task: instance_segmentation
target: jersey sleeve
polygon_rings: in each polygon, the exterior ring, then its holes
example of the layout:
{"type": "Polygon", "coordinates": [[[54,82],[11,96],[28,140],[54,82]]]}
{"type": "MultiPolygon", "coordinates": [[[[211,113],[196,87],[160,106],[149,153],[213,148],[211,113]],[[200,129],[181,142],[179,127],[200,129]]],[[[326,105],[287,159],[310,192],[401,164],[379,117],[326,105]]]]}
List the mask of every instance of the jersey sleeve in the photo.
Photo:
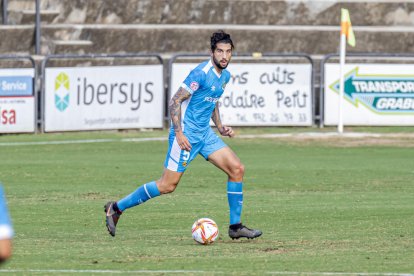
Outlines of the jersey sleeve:
{"type": "Polygon", "coordinates": [[[0,185],[0,240],[5,239],[11,239],[13,236],[13,230],[7,208],[5,197],[3,193],[2,187],[0,185]]]}
{"type": "Polygon", "coordinates": [[[186,78],[182,84],[181,87],[188,91],[191,95],[192,94],[198,90],[203,84],[203,83],[205,80],[205,73],[201,70],[197,68],[193,70],[192,70],[188,76],[186,78]]]}

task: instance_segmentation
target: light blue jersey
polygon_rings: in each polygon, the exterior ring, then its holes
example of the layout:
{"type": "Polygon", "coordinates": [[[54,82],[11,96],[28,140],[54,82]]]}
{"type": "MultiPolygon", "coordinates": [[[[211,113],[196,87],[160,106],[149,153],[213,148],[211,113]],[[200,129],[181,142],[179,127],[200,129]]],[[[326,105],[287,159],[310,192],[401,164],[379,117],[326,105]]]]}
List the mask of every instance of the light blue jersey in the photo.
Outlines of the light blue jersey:
{"type": "Polygon", "coordinates": [[[189,98],[181,104],[181,126],[184,134],[187,138],[192,146],[192,148],[190,152],[181,149],[176,141],[174,128],[171,126],[169,140],[169,148],[164,165],[168,169],[174,171],[183,172],[191,161],[200,153],[206,160],[210,154],[226,146],[226,145],[212,130],[210,126],[210,121],[212,113],[226,86],[230,79],[230,73],[224,68],[220,74],[218,73],[210,60],[200,63],[195,69],[193,69],[184,81],[181,86],[191,94],[189,98]]]}
{"type": "Polygon", "coordinates": [[[210,59],[200,64],[194,69],[190,73],[184,81],[181,86],[191,94],[191,97],[182,103],[181,108],[181,114],[182,130],[189,140],[190,143],[200,141],[207,133],[209,126],[211,116],[217,102],[223,93],[226,86],[230,79],[230,73],[225,69],[219,74],[215,69],[210,59]]]}
{"type": "Polygon", "coordinates": [[[0,240],[5,239],[11,239],[13,235],[13,230],[7,208],[6,201],[1,184],[0,186],[0,240]]]}

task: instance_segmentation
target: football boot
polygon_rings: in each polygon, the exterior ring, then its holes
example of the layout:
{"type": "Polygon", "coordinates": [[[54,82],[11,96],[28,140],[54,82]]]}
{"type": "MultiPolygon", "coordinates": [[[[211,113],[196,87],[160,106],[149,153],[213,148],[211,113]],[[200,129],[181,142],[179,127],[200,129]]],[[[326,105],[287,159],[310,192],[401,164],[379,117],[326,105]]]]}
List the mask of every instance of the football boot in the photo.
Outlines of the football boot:
{"type": "Polygon", "coordinates": [[[109,202],[105,204],[104,208],[106,215],[106,226],[108,231],[111,236],[115,236],[116,226],[120,217],[122,213],[121,211],[115,211],[114,208],[114,204],[117,202],[109,202]]]}
{"type": "Polygon", "coordinates": [[[243,238],[252,239],[256,238],[262,235],[262,231],[248,228],[241,223],[237,223],[239,224],[234,224],[229,227],[229,229],[228,233],[231,239],[232,237],[233,241],[235,239],[243,238]]]}

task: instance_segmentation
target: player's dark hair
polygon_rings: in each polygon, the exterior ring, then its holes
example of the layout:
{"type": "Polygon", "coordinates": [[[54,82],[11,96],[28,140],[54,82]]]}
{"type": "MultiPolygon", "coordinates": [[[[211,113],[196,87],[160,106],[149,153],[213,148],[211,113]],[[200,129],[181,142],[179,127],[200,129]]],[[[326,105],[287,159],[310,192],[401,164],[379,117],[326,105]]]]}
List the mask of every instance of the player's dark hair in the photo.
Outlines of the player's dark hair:
{"type": "Polygon", "coordinates": [[[230,35],[221,30],[218,31],[212,34],[211,39],[211,49],[213,53],[217,47],[217,44],[220,43],[227,43],[231,45],[231,49],[233,50],[234,49],[234,45],[231,39],[230,35]]]}

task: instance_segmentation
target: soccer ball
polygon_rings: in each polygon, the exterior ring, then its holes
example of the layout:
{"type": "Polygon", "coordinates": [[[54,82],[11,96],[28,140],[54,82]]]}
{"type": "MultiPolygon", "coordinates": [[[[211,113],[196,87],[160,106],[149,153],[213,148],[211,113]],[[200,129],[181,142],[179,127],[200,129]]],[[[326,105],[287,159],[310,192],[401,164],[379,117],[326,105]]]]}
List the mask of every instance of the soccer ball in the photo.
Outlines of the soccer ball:
{"type": "Polygon", "coordinates": [[[194,223],[192,227],[192,236],[195,241],[201,244],[206,245],[213,243],[217,238],[219,233],[217,224],[211,219],[207,218],[201,218],[194,222],[194,223]]]}

